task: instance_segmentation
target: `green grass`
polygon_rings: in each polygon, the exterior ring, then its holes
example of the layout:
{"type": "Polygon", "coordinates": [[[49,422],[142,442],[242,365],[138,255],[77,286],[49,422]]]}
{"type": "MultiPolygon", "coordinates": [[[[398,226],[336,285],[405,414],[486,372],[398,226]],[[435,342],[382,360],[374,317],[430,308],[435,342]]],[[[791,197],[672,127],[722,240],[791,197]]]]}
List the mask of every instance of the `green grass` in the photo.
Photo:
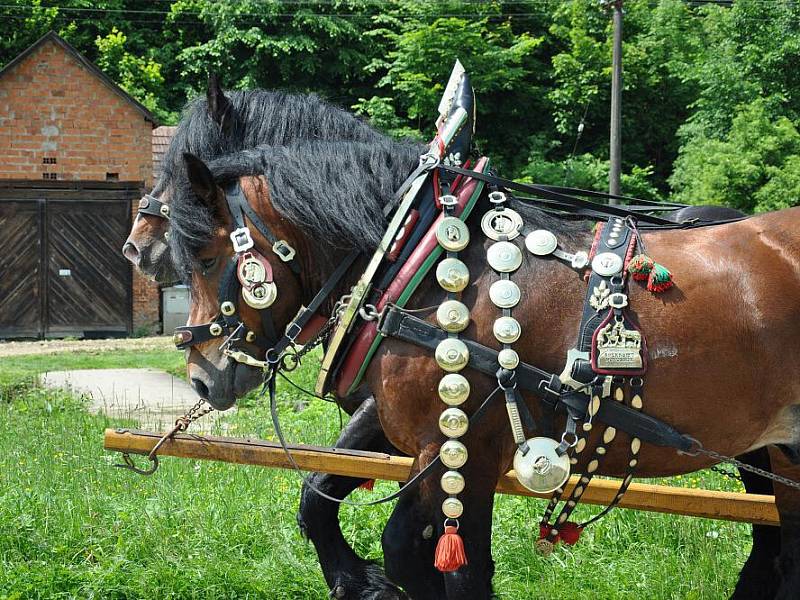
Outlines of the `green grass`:
{"type": "MultiPolygon", "coordinates": [[[[102,451],[102,429],[127,423],[87,414],[82,401],[61,392],[46,391],[14,381],[29,380],[37,372],[62,368],[160,366],[178,373],[183,367],[181,353],[143,352],[135,354],[118,352],[93,355],[74,354],[2,359],[6,397],[0,409],[0,598],[269,598],[327,598],[327,590],[312,546],[301,539],[295,521],[300,483],[293,472],[165,457],[157,474],[145,479],[112,467],[119,457],[102,451]]],[[[533,553],[534,531],[544,502],[497,495],[494,516],[494,555],[497,567],[494,585],[500,599],[587,597],[591,598],[712,599],[728,597],[750,546],[747,525],[622,510],[616,510],[584,534],[576,547],[560,547],[547,559],[533,553]]],[[[317,444],[332,444],[340,425],[336,407],[316,400],[302,410],[300,394],[285,385],[280,388],[281,412],[290,439],[317,444]]],[[[381,561],[380,534],[392,506],[370,508],[342,507],[342,525],[346,538],[367,558],[381,561]]],[[[238,413],[227,418],[237,433],[272,437],[266,407],[252,396],[238,413]]],[[[708,472],[679,481],[706,487],[731,489],[732,484],[708,472]]],[[[372,492],[357,491],[363,499],[390,492],[397,486],[383,482],[372,492]]],[[[313,363],[293,375],[307,386],[314,379],[313,363]]],[[[578,518],[599,509],[580,507],[578,518]]]]}

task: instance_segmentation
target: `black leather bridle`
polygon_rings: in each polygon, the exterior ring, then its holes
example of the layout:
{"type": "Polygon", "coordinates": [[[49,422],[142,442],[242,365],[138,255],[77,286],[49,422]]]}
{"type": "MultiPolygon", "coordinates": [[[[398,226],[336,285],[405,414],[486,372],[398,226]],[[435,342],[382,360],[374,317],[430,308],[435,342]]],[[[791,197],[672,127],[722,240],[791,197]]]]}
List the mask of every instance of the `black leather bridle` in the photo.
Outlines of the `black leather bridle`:
{"type": "Polygon", "coordinates": [[[158,217],[169,220],[170,216],[170,209],[168,204],[164,203],[151,194],[145,194],[140,200],[138,206],[138,214],[144,214],[158,217]]]}

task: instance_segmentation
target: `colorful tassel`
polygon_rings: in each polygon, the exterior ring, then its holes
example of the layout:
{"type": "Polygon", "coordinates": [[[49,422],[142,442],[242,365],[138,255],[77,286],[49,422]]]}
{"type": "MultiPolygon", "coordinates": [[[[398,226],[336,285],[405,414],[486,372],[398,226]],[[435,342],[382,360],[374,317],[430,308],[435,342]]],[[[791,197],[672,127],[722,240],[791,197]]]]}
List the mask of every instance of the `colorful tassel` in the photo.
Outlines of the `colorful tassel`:
{"type": "Polygon", "coordinates": [[[567,521],[560,526],[559,533],[560,540],[565,544],[569,545],[573,545],[577,543],[582,533],[582,528],[578,526],[578,523],[567,521]]]}
{"type": "Polygon", "coordinates": [[[359,485],[359,488],[364,489],[368,491],[372,491],[374,487],[375,483],[375,479],[370,479],[365,481],[359,485]]]}
{"type": "Polygon", "coordinates": [[[634,279],[639,281],[646,280],[651,272],[655,263],[652,258],[644,254],[638,254],[632,258],[628,264],[628,270],[634,279]]]}
{"type": "Polygon", "coordinates": [[[665,267],[658,263],[654,263],[648,279],[647,286],[648,291],[656,293],[664,291],[672,287],[674,283],[671,272],[665,267]]]}
{"type": "MultiPolygon", "coordinates": [[[[540,529],[539,540],[546,539],[549,535],[552,528],[551,526],[540,523],[540,529]]],[[[554,538],[553,543],[556,543],[560,540],[558,535],[554,538]]]]}
{"type": "Polygon", "coordinates": [[[465,552],[463,540],[458,533],[458,528],[454,526],[445,526],[445,531],[438,541],[435,553],[435,568],[444,573],[456,571],[462,566],[467,565],[467,558],[465,552]]]}

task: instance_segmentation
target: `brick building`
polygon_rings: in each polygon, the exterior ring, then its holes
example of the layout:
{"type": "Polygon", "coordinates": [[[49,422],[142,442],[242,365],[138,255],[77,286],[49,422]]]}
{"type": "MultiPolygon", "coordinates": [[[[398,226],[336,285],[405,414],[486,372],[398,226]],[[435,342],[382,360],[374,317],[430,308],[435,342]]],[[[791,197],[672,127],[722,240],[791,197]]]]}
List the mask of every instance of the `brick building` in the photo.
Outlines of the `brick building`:
{"type": "Polygon", "coordinates": [[[54,337],[66,335],[118,335],[160,328],[159,288],[142,277],[121,257],[121,247],[129,230],[139,196],[153,184],[152,133],[157,124],[152,114],[55,33],[49,32],[0,70],[0,337],[54,337]]]}

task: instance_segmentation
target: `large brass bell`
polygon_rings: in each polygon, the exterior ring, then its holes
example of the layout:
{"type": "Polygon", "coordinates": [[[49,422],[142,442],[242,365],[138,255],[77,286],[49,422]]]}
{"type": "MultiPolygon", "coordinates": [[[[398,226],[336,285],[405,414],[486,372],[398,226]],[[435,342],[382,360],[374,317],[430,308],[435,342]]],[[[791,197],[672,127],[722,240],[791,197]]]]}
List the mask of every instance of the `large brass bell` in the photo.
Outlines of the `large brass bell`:
{"type": "Polygon", "coordinates": [[[437,321],[441,328],[447,332],[456,333],[460,332],[467,328],[469,321],[469,312],[466,306],[461,302],[457,300],[447,300],[440,305],[436,314],[437,321]]]}
{"type": "Polygon", "coordinates": [[[456,372],[461,370],[468,364],[469,356],[468,348],[464,342],[455,338],[448,338],[441,341],[437,346],[435,350],[435,359],[438,365],[447,372],[456,372]]]}
{"type": "Polygon", "coordinates": [[[442,247],[448,251],[457,252],[466,248],[469,242],[469,231],[466,225],[459,219],[455,217],[444,217],[437,227],[436,232],[437,240],[442,247]]]}
{"type": "Polygon", "coordinates": [[[527,440],[527,451],[524,455],[520,448],[515,454],[513,464],[516,478],[525,488],[538,493],[549,493],[563,486],[569,477],[570,471],[570,462],[566,453],[559,456],[555,449],[560,445],[556,440],[544,437],[535,437],[527,440]]]}
{"type": "Polygon", "coordinates": [[[466,288],[469,282],[469,272],[467,266],[461,260],[454,258],[446,258],[437,265],[436,274],[436,278],[440,286],[444,289],[450,292],[459,292],[466,288]]]}

